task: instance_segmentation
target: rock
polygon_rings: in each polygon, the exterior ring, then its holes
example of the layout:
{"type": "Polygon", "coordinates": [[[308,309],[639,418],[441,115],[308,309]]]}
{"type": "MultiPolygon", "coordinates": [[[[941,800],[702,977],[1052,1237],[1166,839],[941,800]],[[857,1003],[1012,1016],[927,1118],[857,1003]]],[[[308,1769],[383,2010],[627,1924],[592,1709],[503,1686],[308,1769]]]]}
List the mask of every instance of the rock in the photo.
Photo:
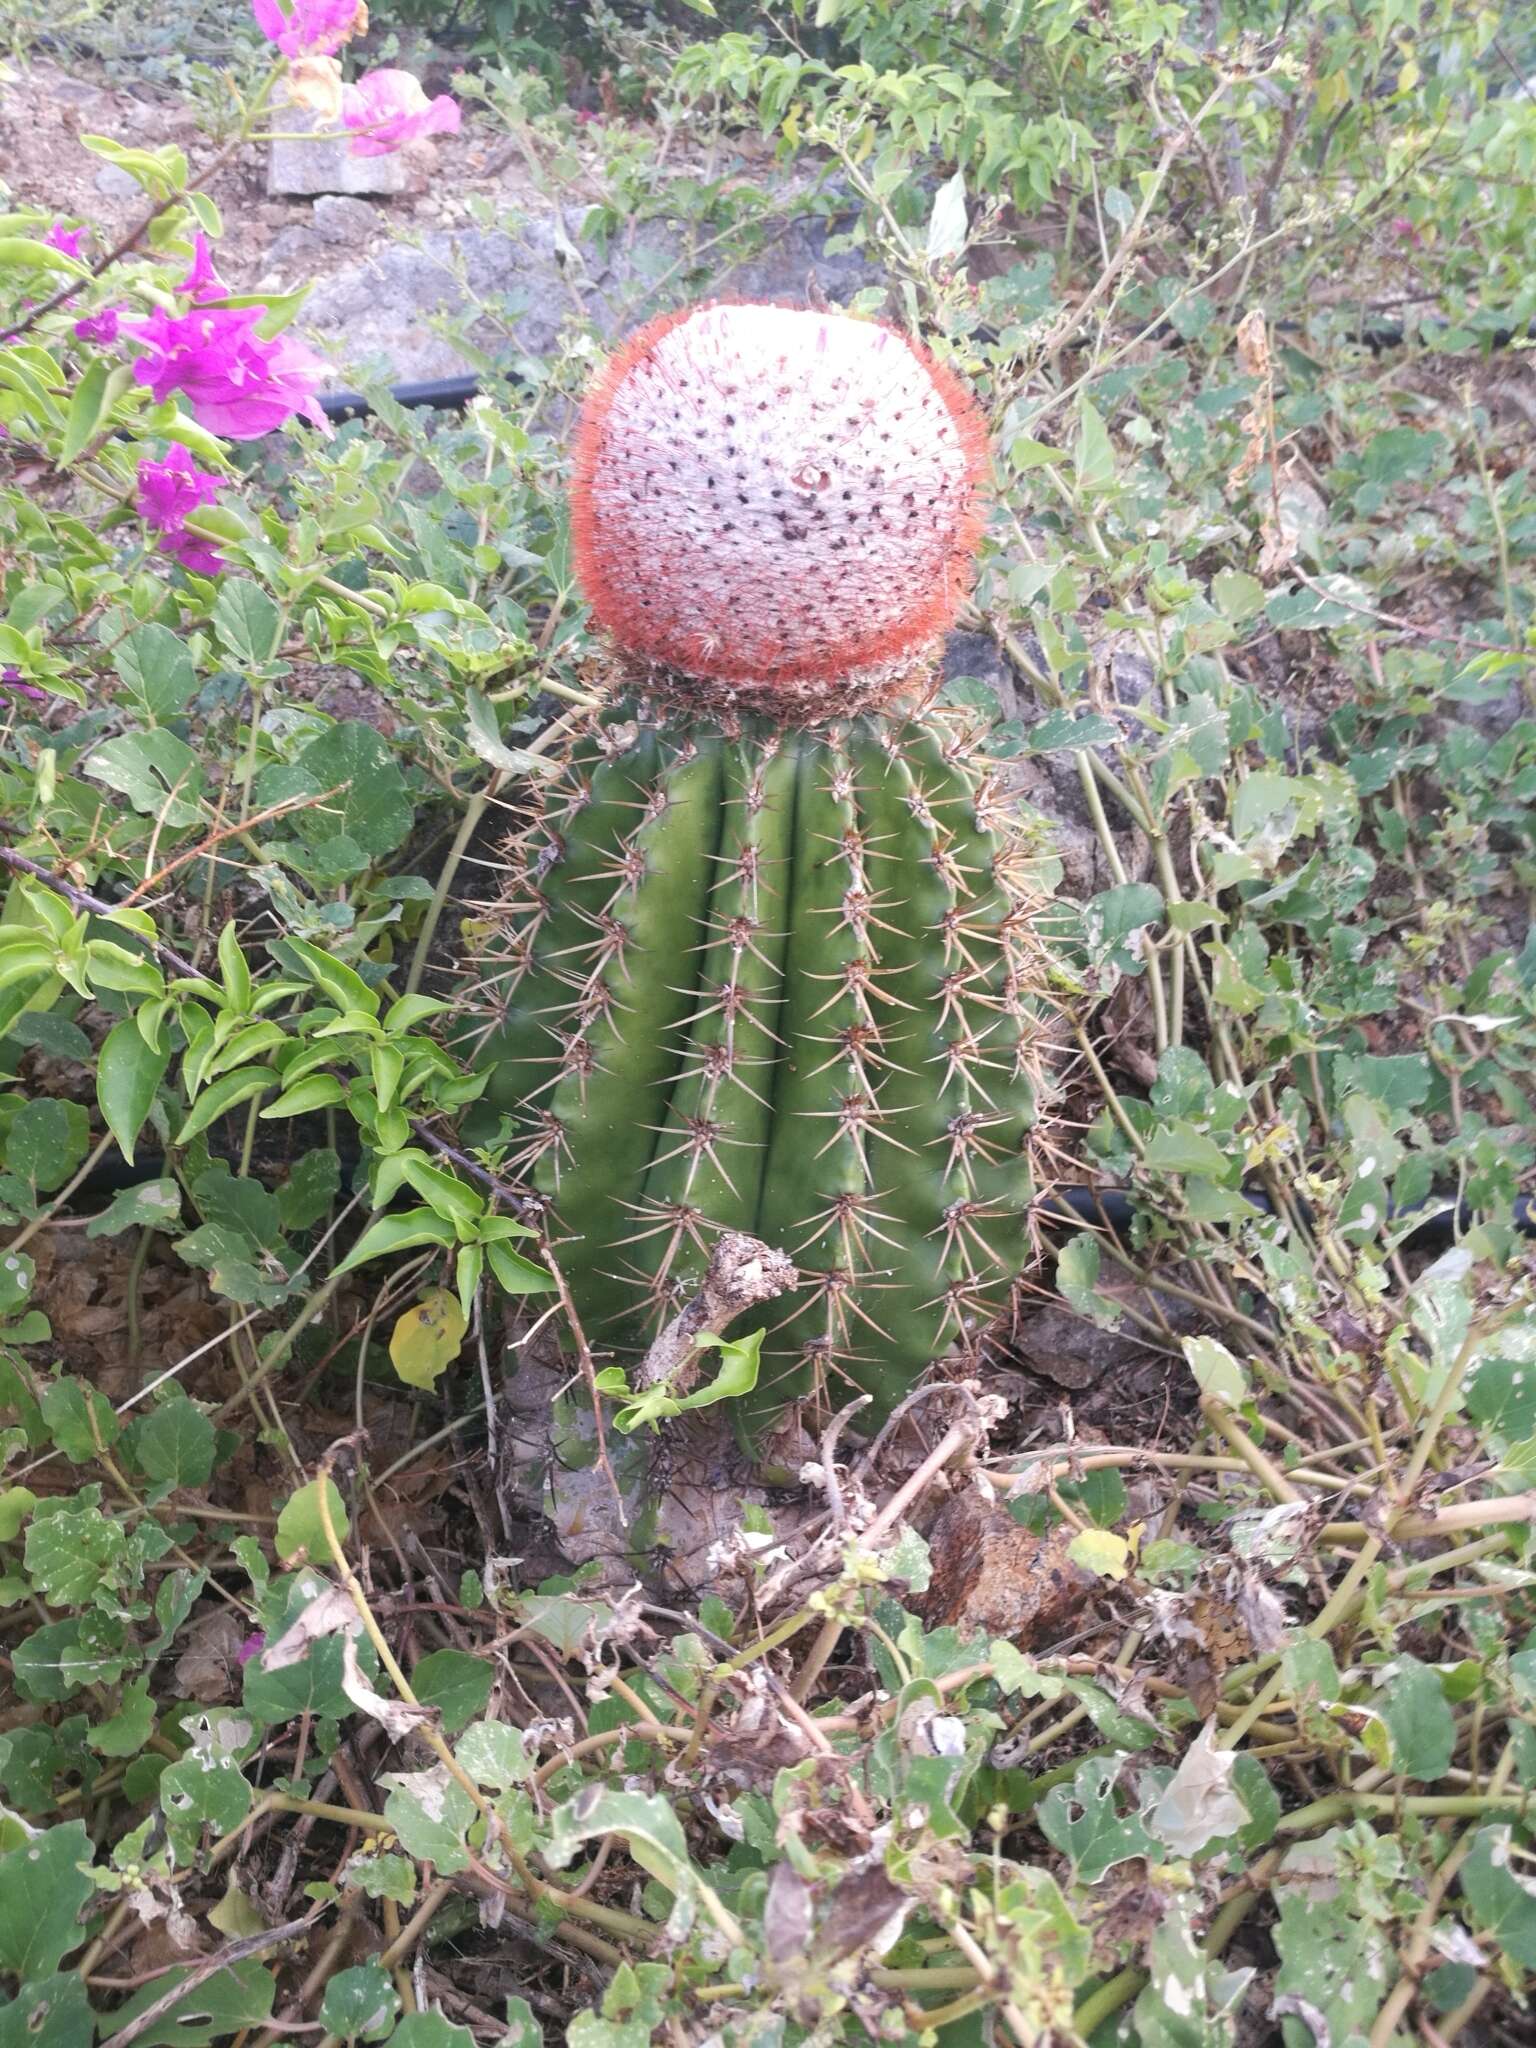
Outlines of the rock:
{"type": "MultiPolygon", "coordinates": [[[[530,211],[513,233],[468,229],[430,231],[416,247],[396,243],[318,283],[305,307],[305,325],[313,340],[341,366],[382,365],[394,381],[442,378],[473,370],[477,365],[432,327],[434,316],[453,315],[480,301],[494,305],[498,323],[485,325],[478,336],[491,351],[506,352],[505,321],[518,348],[538,355],[553,352],[568,321],[589,320],[601,338],[612,338],[651,313],[707,289],[741,296],[803,300],[812,274],[829,300],[841,302],[883,277],[870,258],[860,250],[827,254],[827,238],[848,224],[807,217],[787,220],[765,248],[734,266],[689,268],[683,234],[667,221],[647,221],[603,247],[581,240],[585,207],[530,211]]],[[[308,190],[355,191],[363,188],[331,185],[308,190]]]]}
{"type": "Polygon", "coordinates": [[[1021,1649],[1039,1648],[1059,1638],[1086,1605],[1098,1583],[1094,1576],[1072,1562],[1067,1552],[1075,1531],[1063,1525],[1042,1533],[1016,1523],[1005,1508],[972,1487],[945,1502],[928,1534],[933,1574],[921,1607],[927,1628],[954,1627],[963,1639],[982,1635],[1005,1638],[1021,1649]]]}
{"type": "Polygon", "coordinates": [[[98,193],[113,199],[136,199],[142,197],[143,189],[136,178],[119,166],[111,163],[102,166],[96,173],[93,180],[94,188],[98,193]]]}
{"type": "Polygon", "coordinates": [[[280,276],[291,279],[298,273],[308,275],[324,257],[326,245],[312,228],[298,223],[284,228],[275,235],[267,251],[270,270],[280,276]]]}
{"type": "Polygon", "coordinates": [[[333,246],[364,245],[381,225],[377,208],[364,199],[345,195],[326,193],[315,198],[312,217],[313,230],[322,241],[333,246]]]}
{"type": "Polygon", "coordinates": [[[400,152],[381,156],[352,156],[349,138],[312,140],[313,130],[325,134],[327,126],[307,110],[288,105],[281,108],[278,117],[293,139],[275,139],[269,146],[267,192],[274,196],[308,196],[318,194],[400,194],[411,189],[411,171],[400,152]]]}

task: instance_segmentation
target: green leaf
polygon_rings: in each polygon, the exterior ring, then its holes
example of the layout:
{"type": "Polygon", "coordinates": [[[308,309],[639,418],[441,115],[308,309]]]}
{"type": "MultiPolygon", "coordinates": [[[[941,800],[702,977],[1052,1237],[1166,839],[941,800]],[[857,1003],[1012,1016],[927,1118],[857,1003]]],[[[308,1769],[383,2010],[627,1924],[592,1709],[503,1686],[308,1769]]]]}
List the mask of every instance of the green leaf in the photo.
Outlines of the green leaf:
{"type": "Polygon", "coordinates": [[[293,1166],[286,1181],[276,1192],[280,1226],[285,1231],[307,1230],[325,1216],[333,1204],[340,1185],[340,1165],[337,1152],[323,1146],[304,1154],[293,1166]]]}
{"type": "Polygon", "coordinates": [[[465,1846],[466,1832],[477,1816],[475,1804],[441,1764],[426,1771],[384,1774],[380,1781],[388,1790],[383,1816],[394,1829],[402,1848],[411,1855],[435,1863],[439,1875],[450,1875],[466,1867],[469,1859],[465,1846]]]}
{"type": "Polygon", "coordinates": [[[1053,711],[1027,729],[1022,754],[1032,756],[1065,749],[1091,748],[1117,741],[1122,737],[1119,726],[1105,715],[1095,712],[1080,712],[1064,707],[1053,711]]]}
{"type": "Polygon", "coordinates": [[[1118,1303],[1098,1290],[1101,1267],[1101,1251],[1097,1239],[1085,1231],[1070,1238],[1057,1256],[1056,1288],[1072,1308],[1103,1328],[1111,1328],[1119,1321],[1121,1311],[1118,1303]]]}
{"type": "Polygon", "coordinates": [[[101,1446],[111,1446],[121,1431],[109,1401],[98,1390],[66,1376],[49,1383],[40,1397],[41,1415],[58,1449],[75,1465],[94,1461],[101,1446]]]}
{"type": "Polygon", "coordinates": [[[1182,1339],[1184,1354],[1202,1394],[1233,1409],[1239,1408],[1248,1397],[1249,1389],[1247,1376],[1241,1364],[1225,1346],[1209,1336],[1182,1339]]]}
{"type": "Polygon", "coordinates": [[[69,467],[98,435],[109,416],[113,406],[131,381],[131,371],[127,365],[114,365],[108,357],[99,357],[86,370],[72,395],[57,461],[59,468],[69,467]]]}
{"type": "Polygon", "coordinates": [[[13,1542],[37,1503],[37,1496],[28,1487],[17,1485],[6,1488],[0,1495],[0,1542],[13,1542]]]}
{"type": "Polygon", "coordinates": [[[479,1785],[500,1792],[527,1781],[535,1769],[535,1759],[529,1755],[520,1729],[505,1723],[482,1721],[465,1728],[455,1748],[456,1759],[479,1785]]]}
{"type": "Polygon", "coordinates": [[[1037,1808],[1036,1819],[1047,1839],[1073,1862],[1073,1877],[1077,1883],[1095,1884],[1116,1864],[1140,1857],[1155,1863],[1163,1860],[1162,1848],[1146,1830],[1135,1803],[1116,1787],[1127,1759],[1122,1756],[1088,1758],[1078,1769],[1071,1785],[1055,1785],[1037,1808]]]}
{"type": "Polygon", "coordinates": [[[354,969],[306,941],[290,936],[281,942],[281,952],[292,957],[330,1000],[344,1013],[355,1011],[370,1019],[376,1016],[381,998],[354,969]]]}
{"type": "Polygon", "coordinates": [[[126,733],[97,747],[83,763],[83,771],[126,797],[136,811],[160,819],[163,826],[179,830],[197,824],[203,814],[193,799],[202,788],[203,770],[193,749],[166,728],[158,727],[150,730],[126,733]]]}
{"type": "Polygon", "coordinates": [[[1126,883],[1097,894],[1084,906],[1084,931],[1091,958],[1096,966],[1110,965],[1127,974],[1141,973],[1142,959],[1128,943],[1133,935],[1162,918],[1164,898],[1154,886],[1144,883],[1126,883]]]}
{"type": "Polygon", "coordinates": [[[583,1843],[608,1833],[622,1836],[634,1860],[674,1894],[687,1897],[694,1892],[699,1878],[691,1863],[682,1827],[672,1806],[659,1796],[600,1787],[593,1783],[578,1800],[565,1801],[554,1808],[544,1859],[552,1868],[563,1868],[575,1859],[583,1843]]]}
{"type": "Polygon", "coordinates": [[[346,1099],[346,1089],[338,1078],[325,1072],[304,1076],[259,1113],[261,1120],[274,1120],[308,1114],[335,1106],[346,1099]]]}
{"type": "Polygon", "coordinates": [[[439,2013],[429,2011],[412,2014],[403,2019],[390,2037],[388,2048],[475,2048],[474,2037],[466,2027],[450,2022],[439,2013]]]}
{"type": "Polygon", "coordinates": [[[78,1922],[79,1911],[94,1895],[95,1885],[81,1870],[94,1862],[93,1846],[82,1821],[75,1821],[51,1828],[0,1858],[0,1969],[24,1980],[49,1976],[86,1937],[78,1922]]]}
{"type": "Polygon", "coordinates": [[[175,1144],[181,1148],[228,1112],[278,1084],[279,1076],[269,1068],[246,1067],[220,1077],[202,1092],[176,1136],[175,1144]]]}
{"type": "Polygon", "coordinates": [[[46,1602],[53,1607],[80,1607],[90,1602],[99,1589],[113,1590],[121,1581],[127,1550],[127,1533],[123,1524],[101,1512],[94,1499],[100,1488],[88,1488],[73,1502],[42,1502],[28,1527],[24,1551],[25,1569],[46,1602]]]}
{"type": "Polygon", "coordinates": [[[1079,425],[1075,459],[1077,484],[1085,491],[1095,493],[1113,489],[1116,479],[1116,463],[1114,449],[1104,420],[1091,403],[1085,397],[1079,403],[1079,425]]]}
{"type": "Polygon", "coordinates": [[[1377,1675],[1378,1690],[1374,1703],[1391,1736],[1394,1768],[1409,1778],[1431,1783],[1443,1777],[1450,1765],[1457,1739],[1453,1712],[1437,1672],[1411,1655],[1399,1655],[1377,1675]]]}
{"type": "MultiPolygon", "coordinates": [[[[731,1341],[709,1332],[695,1339],[699,1348],[716,1347],[722,1351],[722,1365],[716,1377],[686,1396],[673,1394],[669,1383],[663,1382],[633,1395],[614,1418],[614,1427],[626,1435],[646,1424],[656,1427],[663,1418],[716,1404],[721,1400],[740,1397],[755,1388],[760,1364],[760,1350],[766,1331],[761,1329],[731,1341]]],[[[612,1389],[628,1396],[629,1389],[621,1384],[612,1389]]]]}
{"type": "MultiPolygon", "coordinates": [[[[278,1977],[258,1957],[226,1967],[190,1990],[136,2037],[135,2048],[200,2048],[260,2025],[272,2016],[278,1977]]],[[[190,1970],[177,1970],[156,1978],[112,2014],[110,2025],[118,2031],[190,1976],[190,1970]]]]}
{"type": "Polygon", "coordinates": [[[181,1222],[181,1187],[175,1179],[165,1178],[122,1190],[107,1208],[91,1220],[86,1229],[87,1239],[115,1235],[132,1228],[147,1228],[173,1231],[181,1222]]]}
{"type": "Polygon", "coordinates": [[[1530,1875],[1533,1865],[1533,1847],[1525,1831],[1505,1822],[1479,1828],[1460,1874],[1460,1885],[1470,1908],[1474,1929],[1496,1941],[1510,1959],[1526,1971],[1536,1970],[1536,1880],[1530,1875]]]}
{"type": "Polygon", "coordinates": [[[456,1240],[452,1225],[426,1207],[380,1217],[367,1229],[347,1257],[335,1270],[339,1276],[373,1259],[424,1245],[452,1246],[456,1240]]]}
{"type": "Polygon", "coordinates": [[[402,1905],[411,1905],[416,1893],[415,1866],[407,1857],[387,1852],[370,1855],[359,1853],[353,1856],[343,1868],[342,1882],[361,1891],[368,1897],[392,1899],[402,1905]]]}
{"type": "Polygon", "coordinates": [[[25,1253],[7,1251],[0,1255],[0,1316],[12,1315],[30,1296],[35,1276],[34,1261],[25,1253]]]}
{"type": "Polygon", "coordinates": [[[195,1753],[169,1765],[159,1778],[159,1801],[178,1863],[196,1858],[205,1829],[221,1837],[237,1829],[248,1813],[254,1800],[253,1788],[233,1761],[215,1761],[195,1753]]]}
{"type": "Polygon", "coordinates": [[[85,1985],[77,1971],[40,1977],[21,1984],[15,1997],[0,2007],[0,2048],[91,2048],[97,2021],[89,2005],[85,1985]]]}
{"type": "Polygon", "coordinates": [[[41,1193],[51,1193],[62,1187],[86,1156],[90,1140],[90,1116],[82,1104],[50,1098],[41,1098],[28,1101],[15,1113],[6,1136],[4,1154],[6,1169],[41,1193]]]}
{"type": "Polygon", "coordinates": [[[414,1307],[404,1312],[396,1321],[389,1341],[389,1355],[399,1378],[407,1384],[430,1391],[460,1351],[468,1324],[457,1297],[447,1289],[430,1289],[414,1307]]]}
{"type": "Polygon", "coordinates": [[[1194,1926],[1198,1909],[1195,1900],[1187,1895],[1172,1900],[1151,1937],[1146,1956],[1149,1979],[1133,2010],[1136,2048],[1228,2048],[1239,2036],[1237,2013],[1256,1971],[1251,1967],[1225,1971],[1207,1955],[1194,1926]]]}
{"type": "Polygon", "coordinates": [[[4,1026],[4,1035],[17,1045],[38,1048],[53,1058],[70,1059],[88,1063],[95,1057],[91,1041],[81,1029],[67,1018],[45,1011],[23,1011],[4,1026]]]}
{"type": "Polygon", "coordinates": [[[437,1650],[420,1659],[411,1672],[411,1685],[421,1703],[434,1706],[440,1711],[444,1731],[452,1735],[484,1711],[490,1697],[494,1676],[492,1665],[487,1660],[456,1649],[437,1650]]]}
{"type": "Polygon", "coordinates": [[[558,1284],[550,1273],[517,1253],[506,1242],[494,1241],[485,1245],[486,1258],[495,1279],[504,1292],[513,1295],[521,1295],[553,1291],[558,1284]]]}
{"type": "Polygon", "coordinates": [[[400,2008],[400,2001],[390,1976],[376,1960],[338,1972],[327,1983],[320,2013],[322,2027],[343,2040],[378,2040],[390,2031],[400,2008]]]}
{"type": "Polygon", "coordinates": [[[183,639],[166,626],[152,620],[136,628],[113,650],[113,663],[121,680],[149,718],[157,722],[176,717],[184,711],[197,689],[197,677],[190,650],[183,639]]]}
{"type": "MultiPolygon", "coordinates": [[[[320,1480],[314,1480],[301,1487],[288,1499],[279,1512],[275,1534],[275,1546],[279,1557],[287,1564],[304,1556],[327,1565],[332,1555],[320,1513],[320,1480]]],[[[337,1542],[345,1546],[349,1532],[349,1522],[341,1495],[333,1480],[324,1480],[326,1501],[337,1542]]]]}
{"type": "Polygon", "coordinates": [[[1266,590],[1258,578],[1248,573],[1234,570],[1221,570],[1213,577],[1211,587],[1212,600],[1223,616],[1234,622],[1241,622],[1255,616],[1264,606],[1266,590]]]}
{"type": "Polygon", "coordinates": [[[1143,1161],[1150,1170],[1226,1182],[1235,1178],[1239,1168],[1213,1139],[1181,1122],[1155,1129],[1145,1142],[1143,1161]]]}
{"type": "Polygon", "coordinates": [[[125,1689],[116,1713],[90,1731],[87,1739],[91,1748],[104,1757],[126,1758],[137,1755],[145,1746],[154,1730],[156,1716],[155,1703],[150,1695],[147,1680],[140,1680],[125,1689]]]}
{"type": "Polygon", "coordinates": [[[1158,1740],[1157,1731],[1144,1720],[1118,1707],[1108,1693],[1094,1681],[1043,1671],[1012,1643],[1000,1638],[990,1642],[987,1656],[1003,1692],[1050,1701],[1067,1698],[1081,1704],[1096,1727],[1109,1743],[1126,1750],[1143,1750],[1158,1740]]]}
{"type": "Polygon", "coordinates": [[[343,721],[310,742],[292,763],[269,767],[260,778],[259,793],[263,805],[304,797],[325,797],[324,805],[293,812],[282,822],[316,850],[338,837],[350,841],[366,861],[375,861],[399,847],[410,831],[414,815],[406,780],[394,752],[372,726],[354,720],[343,721]]]}
{"type": "Polygon", "coordinates": [[[85,1686],[113,1684],[121,1677],[125,1661],[122,1651],[123,1624],[95,1614],[41,1627],[16,1646],[12,1657],[17,1687],[25,1700],[63,1701],[85,1686]]]}
{"type": "Polygon", "coordinates": [[[263,668],[275,656],[282,634],[282,613],[269,595],[248,578],[226,576],[213,609],[212,622],[222,644],[243,668],[263,668]]]}
{"type": "Polygon", "coordinates": [[[88,265],[41,241],[6,236],[0,239],[0,273],[12,270],[43,268],[62,272],[69,276],[86,279],[91,275],[88,265]]]}
{"type": "MultiPolygon", "coordinates": [[[[544,2048],[544,2032],[527,2000],[517,1995],[507,1995],[506,2000],[506,2018],[505,2029],[497,2048],[544,2048]]],[[[695,4],[695,0],[689,0],[689,4],[695,4]]]]}
{"type": "MultiPolygon", "coordinates": [[[[169,1064],[170,1050],[158,1051],[146,1044],[132,1019],[124,1019],[112,1028],[102,1046],[97,1074],[97,1098],[103,1117],[128,1165],[133,1165],[137,1137],[149,1115],[158,1088],[169,1064]]],[[[179,1210],[179,1192],[175,1203],[179,1210]]]]}
{"type": "Polygon", "coordinates": [[[217,1434],[213,1421],[184,1394],[171,1398],[139,1418],[129,1431],[130,1448],[141,1470],[155,1485],[173,1488],[203,1486],[214,1470],[217,1434]]]}

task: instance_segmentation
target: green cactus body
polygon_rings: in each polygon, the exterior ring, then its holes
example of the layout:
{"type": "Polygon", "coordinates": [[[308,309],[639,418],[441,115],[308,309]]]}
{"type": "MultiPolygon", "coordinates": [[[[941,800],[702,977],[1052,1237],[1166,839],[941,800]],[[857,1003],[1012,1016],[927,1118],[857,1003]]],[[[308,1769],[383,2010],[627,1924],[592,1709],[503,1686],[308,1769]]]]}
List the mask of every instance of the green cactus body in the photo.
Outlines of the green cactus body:
{"type": "Polygon", "coordinates": [[[823,1412],[867,1392],[861,1427],[879,1421],[952,1343],[972,1344],[1003,1305],[1024,1257],[1030,1186],[1025,1145],[1033,1114],[1030,907],[1024,861],[962,732],[945,721],[875,717],[784,731],[765,718],[646,722],[630,707],[612,713],[583,741],[514,844],[512,877],[481,972],[497,1020],[482,1050],[490,1103],[516,1120],[510,1161],[550,1203],[552,1243],[590,1343],[621,1355],[639,1349],[696,1289],[720,1230],[746,1230],[795,1260],[803,1286],[756,1314],[768,1324],[759,1386],[742,1416],[750,1433],[791,1397],[816,1393],[823,1412]]]}

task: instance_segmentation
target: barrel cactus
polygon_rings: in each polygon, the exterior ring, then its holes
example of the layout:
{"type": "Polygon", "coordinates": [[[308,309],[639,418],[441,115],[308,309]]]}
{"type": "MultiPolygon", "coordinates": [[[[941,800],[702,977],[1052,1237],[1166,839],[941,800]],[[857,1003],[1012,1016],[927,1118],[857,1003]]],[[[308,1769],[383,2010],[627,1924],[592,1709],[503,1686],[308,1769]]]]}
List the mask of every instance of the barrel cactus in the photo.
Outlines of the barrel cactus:
{"type": "Polygon", "coordinates": [[[984,440],[974,400],[925,352],[890,327],[822,311],[739,303],[669,315],[639,331],[601,373],[580,420],[571,502],[576,572],[614,651],[613,697],[520,825],[479,966],[488,1101],[515,1121],[508,1162],[548,1199],[552,1243],[589,1342],[621,1357],[641,1349],[697,1286],[718,1233],[745,1230],[793,1259],[802,1284],[768,1307],[759,1383],[742,1414],[753,1432],[791,1397],[813,1396],[822,1415],[867,1392],[861,1427],[883,1416],[951,1344],[972,1345],[1005,1303],[1026,1251],[1036,976],[1029,863],[964,722],[933,707],[933,648],[965,591],[983,518],[984,440]]]}

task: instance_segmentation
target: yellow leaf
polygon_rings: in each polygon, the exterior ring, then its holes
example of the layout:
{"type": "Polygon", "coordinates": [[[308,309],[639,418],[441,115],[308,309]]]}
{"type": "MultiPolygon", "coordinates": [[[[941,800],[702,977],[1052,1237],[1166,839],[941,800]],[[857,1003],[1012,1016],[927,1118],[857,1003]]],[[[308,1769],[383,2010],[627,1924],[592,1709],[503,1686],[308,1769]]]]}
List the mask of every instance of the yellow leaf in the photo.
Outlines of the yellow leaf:
{"type": "Polygon", "coordinates": [[[468,1326],[456,1296],[446,1289],[432,1289],[413,1308],[405,1312],[394,1325],[389,1344],[390,1358],[401,1381],[429,1391],[458,1353],[468,1326]]]}
{"type": "Polygon", "coordinates": [[[1124,1538],[1110,1530],[1091,1528],[1077,1533],[1069,1547],[1069,1558],[1083,1569],[1099,1577],[1121,1580],[1128,1576],[1130,1547],[1124,1538]]]}
{"type": "Polygon", "coordinates": [[[224,1897],[206,1916],[209,1923],[218,1931],[233,1938],[248,1937],[265,1931],[267,1923],[258,1907],[240,1888],[232,1875],[229,1881],[224,1897]]]}

